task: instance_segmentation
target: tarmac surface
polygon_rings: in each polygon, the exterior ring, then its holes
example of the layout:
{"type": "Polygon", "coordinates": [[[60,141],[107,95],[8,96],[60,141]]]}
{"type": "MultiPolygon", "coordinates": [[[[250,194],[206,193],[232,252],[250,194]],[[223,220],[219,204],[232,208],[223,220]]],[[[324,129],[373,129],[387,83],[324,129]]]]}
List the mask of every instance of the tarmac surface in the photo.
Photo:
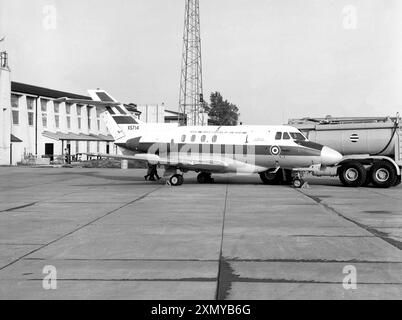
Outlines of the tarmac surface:
{"type": "Polygon", "coordinates": [[[402,299],[402,186],[386,190],[371,188],[350,189],[342,187],[336,179],[309,179],[311,188],[299,190],[286,186],[263,186],[257,176],[216,176],[216,183],[212,185],[198,185],[194,175],[188,175],[182,187],[170,187],[161,182],[152,183],[143,181],[144,170],[0,168],[0,299],[260,299],[402,299]],[[53,266],[56,272],[57,290],[45,290],[48,280],[46,266],[53,266]],[[357,289],[344,289],[344,284],[349,268],[356,269],[357,289]]]}

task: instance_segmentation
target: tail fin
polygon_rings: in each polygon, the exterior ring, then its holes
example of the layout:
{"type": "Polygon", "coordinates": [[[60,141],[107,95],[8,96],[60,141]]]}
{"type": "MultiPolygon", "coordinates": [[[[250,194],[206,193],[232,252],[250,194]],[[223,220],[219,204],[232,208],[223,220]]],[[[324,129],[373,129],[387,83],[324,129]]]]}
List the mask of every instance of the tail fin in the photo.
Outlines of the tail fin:
{"type": "Polygon", "coordinates": [[[144,123],[142,122],[131,114],[124,105],[120,103],[105,91],[103,90],[88,90],[89,94],[94,101],[102,102],[105,106],[106,110],[101,116],[105,122],[108,129],[111,134],[116,141],[122,139],[128,135],[128,132],[135,132],[135,130],[139,130],[139,126],[144,123]],[[110,106],[107,106],[107,103],[110,103],[110,106]]]}

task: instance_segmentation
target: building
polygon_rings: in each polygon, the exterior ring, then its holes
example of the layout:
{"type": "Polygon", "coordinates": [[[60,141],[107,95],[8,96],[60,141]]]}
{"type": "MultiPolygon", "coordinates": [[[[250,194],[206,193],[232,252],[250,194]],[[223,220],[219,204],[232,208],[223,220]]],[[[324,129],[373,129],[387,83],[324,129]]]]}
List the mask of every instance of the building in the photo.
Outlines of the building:
{"type": "Polygon", "coordinates": [[[0,165],[5,165],[10,164],[11,146],[12,145],[11,138],[11,113],[10,94],[11,90],[10,83],[10,70],[8,66],[8,58],[6,52],[0,52],[0,165]]]}
{"type": "Polygon", "coordinates": [[[75,156],[82,153],[95,153],[116,154],[117,150],[113,143],[113,140],[100,116],[102,109],[93,106],[76,104],[62,103],[54,101],[62,97],[73,99],[92,100],[88,97],[15,82],[11,82],[11,134],[21,142],[12,143],[11,158],[11,164],[16,164],[32,158],[48,159],[51,161],[63,158],[67,150],[70,155],[75,156]]]}
{"type": "Polygon", "coordinates": [[[148,123],[164,123],[165,121],[165,106],[166,105],[163,104],[159,105],[138,105],[137,107],[137,111],[141,114],[137,117],[142,121],[148,123]]]}
{"type": "MultiPolygon", "coordinates": [[[[11,82],[7,54],[3,51],[0,62],[0,165],[15,165],[19,163],[26,163],[47,164],[54,160],[62,162],[65,157],[66,152],[74,158],[78,158],[79,154],[91,153],[118,154],[120,150],[114,144],[114,140],[100,116],[104,110],[100,107],[83,104],[60,103],[55,100],[66,97],[77,100],[91,100],[90,97],[17,82],[11,82]]],[[[139,106],[132,103],[125,105],[132,114],[141,120],[148,123],[179,123],[179,113],[167,110],[164,104],[158,105],[149,105],[139,106]]]]}
{"type": "MultiPolygon", "coordinates": [[[[93,153],[116,154],[120,152],[114,144],[114,139],[109,133],[105,124],[101,119],[102,108],[83,104],[60,103],[55,100],[64,97],[79,100],[92,100],[86,96],[10,81],[10,72],[7,54],[3,51],[0,62],[0,165],[15,165],[19,163],[26,163],[47,164],[53,161],[63,161],[66,151],[73,157],[83,153],[93,153]]],[[[165,104],[139,106],[128,103],[127,107],[133,115],[145,122],[158,123],[165,123],[165,104]]]]}
{"type": "MultiPolygon", "coordinates": [[[[173,111],[169,110],[165,110],[165,116],[164,114],[165,122],[166,123],[180,123],[181,117],[180,118],[180,113],[178,112],[173,111]]],[[[187,120],[187,115],[183,115],[183,117],[185,117],[186,122],[187,120]]]]}

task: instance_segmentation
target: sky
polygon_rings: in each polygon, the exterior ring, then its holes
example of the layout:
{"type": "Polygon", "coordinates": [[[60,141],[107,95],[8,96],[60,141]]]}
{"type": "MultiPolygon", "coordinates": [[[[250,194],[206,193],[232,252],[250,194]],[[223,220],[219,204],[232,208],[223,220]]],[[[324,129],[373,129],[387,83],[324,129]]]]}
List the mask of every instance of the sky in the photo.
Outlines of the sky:
{"type": "MultiPolygon", "coordinates": [[[[290,118],[336,116],[387,116],[402,112],[402,0],[200,0],[202,49],[204,81],[204,97],[217,90],[225,98],[239,107],[243,124],[284,124],[290,118]]],[[[141,104],[165,103],[168,109],[178,111],[181,58],[185,0],[0,0],[0,38],[5,35],[7,40],[0,44],[0,50],[8,50],[13,81],[21,82],[85,95],[87,89],[103,88],[120,101],[141,104]]]]}

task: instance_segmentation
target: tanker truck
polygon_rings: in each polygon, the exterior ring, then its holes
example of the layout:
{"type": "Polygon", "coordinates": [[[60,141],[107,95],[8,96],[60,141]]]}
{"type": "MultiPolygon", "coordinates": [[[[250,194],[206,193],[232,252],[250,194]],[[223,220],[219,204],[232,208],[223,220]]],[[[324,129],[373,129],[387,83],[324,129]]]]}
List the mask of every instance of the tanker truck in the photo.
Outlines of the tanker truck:
{"type": "Polygon", "coordinates": [[[316,176],[338,176],[342,184],[348,187],[358,187],[372,185],[378,188],[387,188],[399,185],[401,181],[402,157],[402,131],[399,114],[395,117],[361,118],[356,117],[346,118],[334,118],[329,116],[325,118],[313,118],[293,119],[289,120],[289,125],[296,127],[311,141],[327,146],[340,152],[344,157],[341,162],[334,166],[312,168],[311,173],[316,176]]]}

